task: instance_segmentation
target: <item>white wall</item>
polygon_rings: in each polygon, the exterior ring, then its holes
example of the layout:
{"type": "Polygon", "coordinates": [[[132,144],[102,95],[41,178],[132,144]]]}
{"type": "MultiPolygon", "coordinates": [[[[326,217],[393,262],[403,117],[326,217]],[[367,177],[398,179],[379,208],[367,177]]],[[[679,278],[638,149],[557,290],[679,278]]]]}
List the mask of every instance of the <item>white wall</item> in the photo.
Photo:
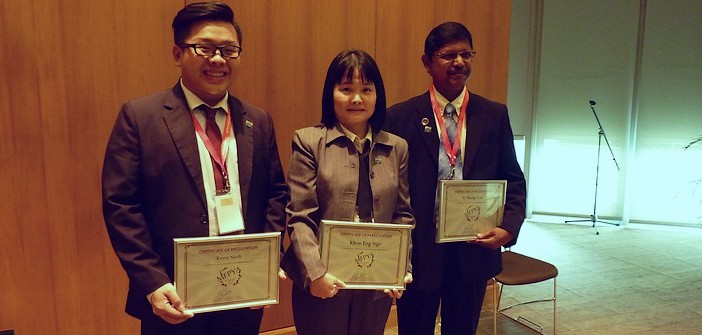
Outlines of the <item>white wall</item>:
{"type": "Polygon", "coordinates": [[[702,190],[692,193],[689,181],[701,177],[702,149],[681,150],[688,141],[702,132],[702,2],[694,0],[593,0],[589,1],[513,0],[510,54],[510,74],[508,104],[516,134],[527,135],[527,167],[529,187],[528,210],[535,213],[588,216],[594,212],[595,182],[597,176],[597,213],[600,217],[658,223],[697,224],[702,208],[697,201],[702,190]],[[598,124],[589,103],[590,99],[596,101],[594,108],[606,134],[619,170],[603,138],[597,175],[598,124]]]}

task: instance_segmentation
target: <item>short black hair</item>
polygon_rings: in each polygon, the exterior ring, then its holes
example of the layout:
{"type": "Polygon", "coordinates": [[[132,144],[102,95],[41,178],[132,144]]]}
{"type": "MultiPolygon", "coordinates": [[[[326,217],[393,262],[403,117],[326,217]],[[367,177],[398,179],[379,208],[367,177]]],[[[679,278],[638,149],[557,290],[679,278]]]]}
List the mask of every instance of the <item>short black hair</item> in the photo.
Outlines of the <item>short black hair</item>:
{"type": "Polygon", "coordinates": [[[461,41],[468,41],[472,49],[473,45],[472,36],[468,29],[461,23],[449,21],[441,24],[432,29],[425,40],[424,49],[425,56],[431,57],[438,50],[446,44],[461,41]]]}
{"type": "Polygon", "coordinates": [[[351,80],[353,78],[354,70],[358,70],[362,81],[375,84],[376,96],[376,102],[374,112],[369,121],[373,132],[379,132],[383,127],[386,116],[386,98],[383,80],[378,67],[375,61],[369,54],[362,50],[356,49],[350,49],[340,52],[332,61],[327,72],[322,94],[322,115],[321,122],[326,128],[330,129],[334,127],[338,121],[336,117],[334,106],[334,89],[337,84],[341,83],[343,79],[351,80]]]}
{"type": "Polygon", "coordinates": [[[220,2],[212,1],[210,2],[198,2],[189,4],[179,11],[173,20],[172,25],[174,41],[175,45],[180,45],[184,43],[186,38],[190,35],[192,27],[196,24],[203,21],[217,21],[226,22],[232,24],[236,31],[240,48],[242,43],[242,36],[241,29],[235,19],[232,9],[226,4],[220,2]]]}

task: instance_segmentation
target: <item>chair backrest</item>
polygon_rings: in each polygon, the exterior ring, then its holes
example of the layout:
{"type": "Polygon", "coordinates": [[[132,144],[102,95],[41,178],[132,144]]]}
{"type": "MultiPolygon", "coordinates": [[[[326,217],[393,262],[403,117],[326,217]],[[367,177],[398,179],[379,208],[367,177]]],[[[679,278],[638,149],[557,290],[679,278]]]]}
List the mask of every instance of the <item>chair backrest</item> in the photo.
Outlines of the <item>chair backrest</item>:
{"type": "Polygon", "coordinates": [[[502,259],[503,271],[494,278],[499,282],[506,285],[521,285],[534,283],[544,281],[558,276],[558,269],[553,265],[547,262],[508,250],[502,252],[502,259]]]}

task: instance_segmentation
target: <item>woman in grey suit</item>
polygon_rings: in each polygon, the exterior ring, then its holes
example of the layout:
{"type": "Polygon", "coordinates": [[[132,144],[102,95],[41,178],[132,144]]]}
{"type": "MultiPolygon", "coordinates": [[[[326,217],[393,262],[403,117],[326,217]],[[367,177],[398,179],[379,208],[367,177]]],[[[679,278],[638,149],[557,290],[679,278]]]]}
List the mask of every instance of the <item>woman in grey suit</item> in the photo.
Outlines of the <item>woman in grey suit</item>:
{"type": "MultiPolygon", "coordinates": [[[[371,56],[360,50],[346,50],[337,55],[330,64],[323,90],[321,124],[297,130],[293,137],[291,167],[288,175],[291,194],[291,199],[286,210],[290,218],[287,225],[291,243],[284,255],[282,266],[293,281],[293,314],[298,334],[382,334],[392,302],[392,298],[401,298],[402,291],[391,289],[381,290],[338,290],[346,284],[327,271],[319,252],[320,220],[325,219],[346,221],[415,224],[410,204],[407,174],[408,152],[407,144],[403,139],[381,130],[385,119],[386,105],[384,86],[378,67],[371,56]]],[[[405,283],[411,282],[411,272],[405,276],[405,283]]]]}

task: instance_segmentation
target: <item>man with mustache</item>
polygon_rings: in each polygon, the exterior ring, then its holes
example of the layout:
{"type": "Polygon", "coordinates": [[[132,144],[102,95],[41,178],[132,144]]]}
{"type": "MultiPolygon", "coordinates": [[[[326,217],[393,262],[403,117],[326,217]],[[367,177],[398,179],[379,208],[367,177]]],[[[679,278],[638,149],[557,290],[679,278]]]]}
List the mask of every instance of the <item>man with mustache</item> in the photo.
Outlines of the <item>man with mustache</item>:
{"type": "Polygon", "coordinates": [[[501,271],[501,247],[514,245],[525,216],[526,182],[516,158],[512,133],[506,106],[469,92],[466,88],[475,55],[471,34],[465,26],[456,22],[445,22],[434,28],[426,38],[422,63],[432,78],[432,84],[427,92],[391,107],[388,112],[385,129],[404,138],[409,144],[409,173],[411,204],[416,214],[416,227],[412,233],[413,243],[412,257],[414,281],[408,285],[402,299],[397,300],[399,335],[417,334],[433,335],[438,310],[441,305],[441,334],[475,334],[488,280],[501,271]],[[507,180],[507,194],[503,221],[499,227],[480,233],[476,239],[466,242],[436,243],[437,186],[440,179],[465,180],[507,180]],[[444,145],[455,131],[456,145],[444,145]]]}

